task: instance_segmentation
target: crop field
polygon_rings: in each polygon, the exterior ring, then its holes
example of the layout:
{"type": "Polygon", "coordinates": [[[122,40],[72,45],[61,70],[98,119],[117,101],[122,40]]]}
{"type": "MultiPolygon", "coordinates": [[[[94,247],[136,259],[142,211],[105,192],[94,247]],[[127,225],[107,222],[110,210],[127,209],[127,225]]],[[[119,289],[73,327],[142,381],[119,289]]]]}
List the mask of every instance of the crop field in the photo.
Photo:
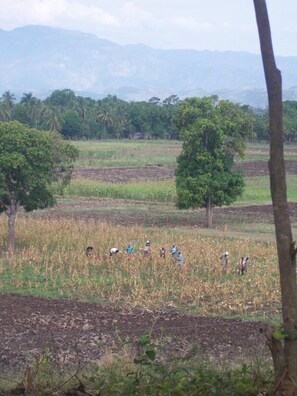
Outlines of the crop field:
{"type": "MultiPolygon", "coordinates": [[[[161,167],[148,167],[147,174],[142,167],[130,167],[129,159],[122,168],[110,168],[110,161],[104,168],[79,171],[80,159],[72,182],[55,208],[20,216],[17,229],[18,254],[13,258],[2,257],[0,290],[21,292],[35,295],[125,304],[150,308],[172,308],[185,312],[194,312],[202,315],[241,316],[262,318],[278,316],[280,303],[278,274],[268,176],[259,176],[267,154],[267,146],[248,146],[247,155],[262,154],[262,162],[258,160],[252,172],[253,177],[245,177],[246,186],[243,196],[229,208],[216,208],[214,216],[214,230],[204,228],[205,214],[203,209],[178,211],[174,205],[175,197],[174,172],[163,163],[161,167]],[[169,249],[174,242],[182,252],[185,258],[184,271],[179,271],[170,256],[169,249]],[[236,266],[242,254],[250,257],[248,274],[243,277],[236,276],[236,266]],[[230,251],[231,259],[227,274],[222,274],[218,258],[223,251],[230,251]],[[135,249],[134,258],[128,261],[124,251],[127,243],[132,243],[135,249]],[[148,259],[142,256],[146,238],[152,241],[151,253],[148,259]],[[87,258],[84,254],[84,248],[89,245],[93,246],[97,257],[87,258]],[[109,249],[116,245],[120,250],[119,255],[111,260],[108,256],[109,249]],[[168,251],[165,261],[159,258],[159,250],[163,245],[168,251]],[[105,178],[111,175],[106,169],[114,171],[113,182],[107,182],[105,178]],[[117,182],[115,174],[121,175],[117,182]]],[[[84,156],[92,149],[94,153],[112,150],[117,154],[123,146],[123,159],[134,148],[140,157],[148,158],[153,151],[160,159],[161,154],[180,147],[177,142],[129,142],[97,142],[93,145],[89,142],[76,143],[84,156]]],[[[295,233],[297,221],[297,181],[293,165],[287,180],[293,231],[295,233]]],[[[2,247],[6,244],[6,222],[2,217],[2,247]]],[[[295,155],[295,147],[289,147],[288,156],[295,155]]]]}
{"type": "MultiPolygon", "coordinates": [[[[117,303],[149,308],[176,309],[185,312],[193,312],[203,315],[233,315],[260,318],[278,315],[280,300],[274,242],[204,236],[179,230],[145,229],[137,226],[127,227],[121,226],[113,227],[106,223],[102,223],[67,220],[22,219],[19,223],[18,241],[21,246],[20,254],[12,258],[2,259],[1,268],[1,290],[27,293],[42,296],[84,300],[85,301],[117,303]],[[179,271],[176,263],[170,255],[170,247],[174,242],[183,253],[185,258],[184,270],[179,271]],[[250,257],[248,272],[243,278],[236,275],[236,266],[242,253],[250,257]],[[226,250],[230,252],[230,262],[227,274],[222,274],[219,262],[219,254],[226,250]],[[132,259],[127,258],[124,250],[127,243],[131,243],[135,250],[132,259]],[[89,245],[95,246],[96,250],[94,257],[85,257],[84,248],[89,245]],[[149,257],[144,257],[143,250],[148,237],[151,241],[151,249],[149,257]],[[120,251],[118,256],[110,258],[108,253],[111,246],[117,246],[120,251]],[[165,259],[159,257],[159,249],[164,246],[168,252],[165,259]]],[[[2,224],[2,236],[6,224],[2,224]]]]}
{"type": "MultiPolygon", "coordinates": [[[[0,259],[0,297],[10,313],[18,309],[16,297],[7,302],[7,293],[31,296],[25,301],[27,322],[41,337],[32,342],[32,348],[48,344],[52,321],[64,332],[65,342],[69,342],[68,326],[75,328],[75,334],[83,345],[87,345],[86,332],[93,328],[104,338],[102,323],[91,316],[77,329],[74,323],[80,323],[76,303],[86,303],[79,308],[90,312],[105,307],[106,321],[112,323],[108,335],[108,345],[115,341],[117,327],[135,337],[138,333],[128,320],[129,315],[139,318],[139,330],[145,332],[145,326],[161,326],[161,321],[173,338],[179,334],[175,314],[186,324],[183,336],[191,343],[195,337],[202,341],[208,338],[207,346],[218,359],[233,359],[230,350],[237,347],[249,356],[264,347],[264,340],[259,340],[259,323],[279,320],[281,307],[278,269],[267,165],[268,145],[249,145],[245,159],[235,164],[244,171],[246,188],[242,197],[230,207],[214,208],[214,230],[205,229],[205,213],[203,209],[179,210],[175,206],[174,167],[181,148],[179,142],[128,141],[124,142],[75,142],[81,153],[73,177],[63,196],[57,196],[57,206],[45,210],[19,214],[16,229],[17,253],[11,257],[6,254],[7,222],[4,216],[0,217],[1,254],[0,259]],[[176,244],[184,255],[184,265],[181,271],[170,255],[171,244],[176,244]],[[247,274],[238,277],[235,269],[242,255],[249,257],[247,274]],[[230,252],[230,260],[226,274],[221,271],[219,257],[224,251],[230,252]],[[66,305],[68,313],[54,313],[59,300],[73,302],[74,306],[66,305]],[[240,339],[241,325],[252,326],[251,339],[240,339]],[[211,336],[213,319],[222,338],[219,340],[211,336]],[[151,241],[150,255],[144,258],[143,249],[147,239],[151,241]],[[134,246],[133,256],[128,258],[124,250],[129,242],[134,246]],[[94,246],[95,254],[87,258],[85,251],[86,246],[94,246]],[[117,256],[109,257],[109,249],[114,246],[120,248],[117,256]],[[167,252],[165,260],[158,255],[160,247],[165,247],[167,252]],[[47,297],[46,303],[35,301],[36,297],[47,297]],[[150,320],[144,318],[147,312],[152,315],[150,320]],[[47,318],[45,322],[36,318],[36,311],[40,318],[47,318]],[[65,325],[65,316],[73,318],[65,325]],[[205,327],[210,334],[206,338],[205,327]],[[189,338],[186,329],[193,335],[189,338]],[[204,324],[199,328],[202,319],[204,324]]],[[[289,204],[293,233],[297,235],[297,148],[292,145],[286,149],[287,179],[289,204]]],[[[10,363],[18,364],[25,359],[26,345],[20,321],[18,342],[19,350],[10,363]]],[[[58,339],[52,334],[51,343],[57,348],[58,339]]],[[[3,336],[9,344],[9,330],[3,336]]],[[[13,344],[7,353],[13,355],[13,344]]]]}

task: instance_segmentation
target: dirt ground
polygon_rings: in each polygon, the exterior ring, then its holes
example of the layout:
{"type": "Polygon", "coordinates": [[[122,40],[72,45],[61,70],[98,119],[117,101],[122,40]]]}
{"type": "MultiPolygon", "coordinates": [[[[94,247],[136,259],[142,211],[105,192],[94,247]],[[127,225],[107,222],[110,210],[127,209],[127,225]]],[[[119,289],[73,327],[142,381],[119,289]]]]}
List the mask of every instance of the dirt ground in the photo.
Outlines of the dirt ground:
{"type": "Polygon", "coordinates": [[[68,368],[80,370],[91,362],[96,362],[116,345],[121,346],[122,341],[129,340],[134,341],[152,328],[152,339],[156,342],[161,339],[166,343],[161,356],[170,356],[184,353],[188,351],[196,344],[199,349],[198,357],[218,363],[222,363],[227,361],[240,362],[256,356],[262,358],[268,354],[265,344],[264,336],[261,332],[264,324],[237,320],[189,316],[173,312],[151,311],[146,309],[112,306],[106,306],[75,301],[65,301],[12,294],[0,293],[0,371],[2,376],[6,373],[24,372],[28,358],[33,356],[38,357],[43,350],[48,349],[48,353],[58,371],[68,368]]]}
{"type": "MultiPolygon", "coordinates": [[[[151,166],[145,167],[129,167],[121,168],[117,167],[111,168],[82,169],[74,171],[73,178],[81,179],[79,178],[115,183],[122,183],[140,180],[168,180],[174,178],[174,168],[151,166]]],[[[243,171],[246,177],[261,176],[269,175],[268,163],[264,161],[256,161],[254,162],[245,162],[236,164],[235,168],[243,171]]],[[[287,174],[297,174],[297,161],[286,161],[286,170],[287,174]]]]}
{"type": "MultiPolygon", "coordinates": [[[[70,366],[77,369],[99,359],[110,348],[119,342],[118,331],[122,340],[128,339],[135,340],[152,327],[154,341],[158,340],[162,337],[166,339],[164,353],[169,355],[186,352],[195,344],[199,346],[201,355],[216,362],[235,361],[268,353],[263,335],[260,331],[264,325],[260,323],[229,319],[188,316],[173,312],[151,311],[145,309],[99,305],[73,301],[52,300],[14,294],[0,293],[0,376],[24,370],[29,356],[37,356],[47,347],[55,366],[61,369],[70,366]]],[[[144,179],[169,179],[173,177],[173,169],[146,167],[148,168],[109,169],[76,171],[75,178],[81,177],[109,181],[126,181],[144,179]]],[[[272,207],[254,205],[242,208],[217,209],[225,212],[230,220],[233,216],[242,216],[246,220],[257,217],[272,222],[272,207]]],[[[267,163],[239,164],[247,176],[268,174],[267,163]]],[[[69,205],[69,211],[84,206],[98,206],[98,199],[73,199],[69,205]]],[[[297,173],[297,162],[289,161],[287,165],[287,173],[297,173]]],[[[297,203],[290,203],[291,215],[297,219],[297,203]]],[[[109,200],[101,200],[100,205],[109,205],[109,200]]],[[[127,203],[123,200],[122,204],[125,208],[127,203]]],[[[108,220],[113,221],[112,215],[108,220]]],[[[149,203],[153,206],[157,203],[149,203]]]]}

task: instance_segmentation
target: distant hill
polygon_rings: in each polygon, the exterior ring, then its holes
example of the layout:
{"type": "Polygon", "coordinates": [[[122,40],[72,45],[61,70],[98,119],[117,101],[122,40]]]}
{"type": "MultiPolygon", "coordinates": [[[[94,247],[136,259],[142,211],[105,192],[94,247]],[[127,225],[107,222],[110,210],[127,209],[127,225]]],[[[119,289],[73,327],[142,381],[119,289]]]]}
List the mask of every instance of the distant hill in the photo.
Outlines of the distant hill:
{"type": "MultiPolygon", "coordinates": [[[[156,95],[162,100],[171,95],[175,94],[182,98],[190,96],[202,96],[216,94],[223,98],[257,107],[264,107],[267,102],[263,69],[260,55],[238,52],[231,52],[184,50],[165,50],[155,49],[142,45],[121,45],[102,39],[90,34],[42,26],[28,26],[8,31],[0,30],[0,93],[9,90],[18,96],[27,91],[42,99],[56,89],[72,89],[78,95],[102,98],[109,94],[115,95],[125,100],[147,100],[156,95]]],[[[283,85],[283,99],[297,100],[297,57],[277,57],[277,66],[282,71],[283,85]]]]}

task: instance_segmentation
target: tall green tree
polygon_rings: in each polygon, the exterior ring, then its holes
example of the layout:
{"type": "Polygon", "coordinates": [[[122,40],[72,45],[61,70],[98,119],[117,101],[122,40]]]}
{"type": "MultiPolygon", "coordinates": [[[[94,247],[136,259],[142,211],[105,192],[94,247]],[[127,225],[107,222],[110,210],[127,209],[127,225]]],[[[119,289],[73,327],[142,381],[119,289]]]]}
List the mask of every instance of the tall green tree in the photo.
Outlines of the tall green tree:
{"type": "Polygon", "coordinates": [[[80,136],[80,132],[82,123],[83,122],[82,120],[76,112],[72,110],[67,110],[62,116],[62,125],[60,133],[66,138],[74,138],[80,136]]]}
{"type": "Polygon", "coordinates": [[[76,148],[63,140],[61,136],[57,133],[33,129],[29,128],[18,122],[2,122],[0,125],[0,213],[5,213],[8,217],[8,251],[13,254],[15,247],[15,223],[18,211],[21,206],[27,212],[37,209],[42,209],[47,207],[53,205],[55,201],[51,187],[53,182],[59,182],[62,189],[70,180],[71,174],[75,161],[78,156],[78,152],[76,148]]]}
{"type": "Polygon", "coordinates": [[[249,112],[239,106],[227,101],[220,101],[215,97],[189,98],[180,103],[174,118],[174,124],[183,143],[182,151],[177,160],[176,178],[177,208],[206,208],[207,227],[211,228],[213,221],[213,210],[214,206],[230,205],[243,192],[244,182],[242,173],[233,169],[234,156],[244,156],[244,138],[252,129],[253,118],[249,112]]]}

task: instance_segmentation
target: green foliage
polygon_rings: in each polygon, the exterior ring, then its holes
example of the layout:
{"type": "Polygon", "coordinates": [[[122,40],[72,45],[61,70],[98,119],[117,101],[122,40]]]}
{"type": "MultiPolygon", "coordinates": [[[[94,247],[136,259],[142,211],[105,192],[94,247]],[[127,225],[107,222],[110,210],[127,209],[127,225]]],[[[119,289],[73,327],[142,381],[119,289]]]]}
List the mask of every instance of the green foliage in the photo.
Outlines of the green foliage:
{"type": "Polygon", "coordinates": [[[227,101],[218,101],[216,97],[200,98],[191,98],[181,102],[174,120],[176,128],[180,130],[180,136],[183,141],[182,152],[178,158],[178,165],[176,170],[177,204],[178,208],[201,208],[206,207],[209,201],[215,206],[230,205],[242,193],[244,185],[242,173],[232,169],[235,155],[243,157],[245,145],[244,138],[252,132],[253,118],[249,111],[227,101]]]}
{"type": "Polygon", "coordinates": [[[279,322],[273,322],[271,325],[273,330],[272,331],[272,336],[275,340],[279,341],[286,340],[292,340],[294,339],[292,335],[285,329],[283,324],[279,322]]]}
{"type": "MultiPolygon", "coordinates": [[[[172,95],[162,101],[160,98],[154,97],[146,101],[128,103],[116,97],[111,95],[99,100],[78,96],[70,89],[54,90],[44,101],[33,96],[31,92],[23,94],[20,102],[16,103],[14,94],[9,91],[4,92],[0,100],[0,121],[6,121],[15,120],[23,123],[29,127],[59,131],[65,136],[69,137],[93,139],[120,138],[132,138],[136,132],[143,138],[164,139],[176,139],[180,134],[180,129],[175,122],[175,117],[180,101],[176,95],[172,95]]],[[[236,122],[244,122],[244,118],[238,119],[237,106],[245,112],[245,116],[251,120],[255,119],[254,134],[251,129],[248,137],[260,140],[268,140],[269,136],[268,123],[268,110],[256,109],[252,110],[247,106],[238,106],[228,101],[222,101],[218,103],[221,116],[228,117],[231,125],[237,118],[236,122]]],[[[297,116],[296,101],[284,101],[283,106],[283,119],[284,139],[288,142],[296,141],[296,124],[297,116]]],[[[192,117],[188,114],[184,119],[190,121],[192,117]]],[[[235,131],[235,135],[240,131],[240,127],[235,131]]],[[[212,98],[217,102],[217,96],[212,98]]]]}
{"type": "Polygon", "coordinates": [[[60,180],[64,184],[68,184],[74,162],[78,155],[77,149],[66,142],[57,134],[28,128],[17,122],[0,123],[0,212],[8,211],[13,201],[17,206],[21,206],[27,211],[31,211],[38,208],[44,208],[53,204],[54,200],[50,187],[53,182],[60,180]]]}
{"type": "MultiPolygon", "coordinates": [[[[296,142],[297,138],[297,101],[288,101],[283,101],[283,136],[285,142],[296,142]]],[[[258,140],[269,140],[269,118],[268,109],[262,111],[258,111],[256,114],[255,132],[258,140]]]]}
{"type": "Polygon", "coordinates": [[[150,395],[154,396],[167,395],[179,396],[192,394],[205,396],[212,395],[241,396],[263,394],[273,388],[273,375],[272,368],[265,362],[255,361],[236,367],[217,367],[201,362],[198,354],[199,350],[195,346],[185,355],[161,358],[163,344],[153,345],[150,334],[139,337],[136,347],[136,357],[133,358],[133,350],[114,348],[113,353],[108,355],[110,363],[107,365],[100,361],[90,366],[85,366],[74,373],[69,370],[62,373],[55,370],[50,358],[54,356],[50,350],[46,349],[36,356],[29,356],[27,368],[20,385],[11,389],[6,385],[4,389],[0,383],[0,395],[15,394],[33,394],[37,396],[58,394],[81,394],[113,396],[120,395],[150,395]]]}
{"type": "Polygon", "coordinates": [[[145,182],[145,181],[140,182],[120,183],[111,183],[99,182],[88,180],[73,180],[65,190],[65,194],[72,196],[97,197],[100,198],[128,199],[133,200],[152,201],[159,202],[174,202],[176,197],[175,184],[171,181],[164,181],[160,183],[152,181],[145,182]]]}
{"type": "Polygon", "coordinates": [[[68,138],[73,138],[81,135],[81,132],[82,120],[77,113],[72,110],[67,110],[63,115],[63,121],[61,130],[61,134],[65,137],[68,138]]]}
{"type": "Polygon", "coordinates": [[[191,351],[187,356],[176,356],[165,359],[158,359],[157,351],[161,351],[163,347],[153,345],[149,334],[139,337],[138,348],[145,349],[144,353],[133,359],[134,365],[123,359],[120,354],[116,355],[111,367],[104,368],[99,365],[93,366],[91,373],[87,373],[83,377],[84,382],[88,384],[90,388],[96,392],[103,393],[108,396],[119,394],[158,395],[186,395],[191,394],[212,395],[245,396],[249,394],[259,394],[273,387],[273,376],[272,369],[267,365],[256,361],[251,364],[243,364],[237,368],[216,368],[199,362],[199,357],[195,352],[192,357],[191,351]]]}
{"type": "Polygon", "coordinates": [[[297,101],[287,101],[283,102],[283,132],[285,141],[292,142],[296,142],[297,138],[297,101]]]}

